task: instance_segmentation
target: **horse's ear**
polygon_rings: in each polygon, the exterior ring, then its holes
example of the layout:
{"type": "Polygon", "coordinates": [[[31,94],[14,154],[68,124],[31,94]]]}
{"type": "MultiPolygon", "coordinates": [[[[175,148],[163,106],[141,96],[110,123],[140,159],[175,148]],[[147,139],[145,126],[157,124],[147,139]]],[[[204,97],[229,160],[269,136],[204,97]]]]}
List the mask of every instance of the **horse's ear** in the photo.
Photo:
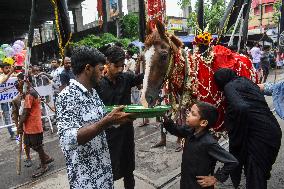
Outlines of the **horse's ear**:
{"type": "Polygon", "coordinates": [[[173,43],[179,48],[183,46],[185,44],[174,35],[171,35],[170,38],[173,43]]]}
{"type": "Polygon", "coordinates": [[[159,34],[161,38],[162,39],[163,39],[169,43],[169,38],[168,40],[167,34],[165,29],[164,24],[157,19],[155,19],[156,27],[159,34]]]}
{"type": "Polygon", "coordinates": [[[146,27],[146,35],[150,35],[153,31],[151,27],[150,22],[147,22],[146,27]]]}
{"type": "Polygon", "coordinates": [[[156,27],[158,31],[158,32],[162,38],[162,36],[165,36],[165,28],[163,24],[164,23],[162,23],[157,19],[155,19],[156,27]]]}

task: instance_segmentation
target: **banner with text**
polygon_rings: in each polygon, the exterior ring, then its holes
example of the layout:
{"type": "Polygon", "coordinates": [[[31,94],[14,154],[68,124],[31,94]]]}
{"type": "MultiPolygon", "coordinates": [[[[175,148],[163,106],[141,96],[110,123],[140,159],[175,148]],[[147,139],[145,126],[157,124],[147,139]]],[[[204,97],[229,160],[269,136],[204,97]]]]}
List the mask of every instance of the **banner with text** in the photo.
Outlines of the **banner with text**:
{"type": "MultiPolygon", "coordinates": [[[[0,104],[3,103],[7,102],[11,102],[18,94],[18,92],[16,88],[15,87],[15,83],[17,80],[17,78],[16,77],[12,77],[8,79],[8,81],[3,84],[0,85],[0,104]]],[[[35,89],[40,95],[41,96],[48,96],[53,95],[53,91],[51,83],[50,85],[42,86],[35,87],[35,89]]]]}

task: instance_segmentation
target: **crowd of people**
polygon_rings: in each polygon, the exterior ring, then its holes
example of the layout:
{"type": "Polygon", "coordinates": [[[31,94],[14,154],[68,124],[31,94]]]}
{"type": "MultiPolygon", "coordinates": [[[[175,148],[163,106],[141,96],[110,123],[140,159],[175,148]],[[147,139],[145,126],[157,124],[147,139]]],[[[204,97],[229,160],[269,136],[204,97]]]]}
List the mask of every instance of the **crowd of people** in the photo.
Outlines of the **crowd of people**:
{"type": "MultiPolygon", "coordinates": [[[[10,125],[10,105],[12,109],[12,118],[17,127],[17,134],[24,134],[24,139],[26,159],[25,164],[28,168],[32,163],[30,153],[30,148],[38,153],[41,164],[32,177],[36,178],[46,173],[49,169],[49,164],[55,160],[43,149],[43,132],[47,129],[43,123],[42,115],[45,111],[40,107],[51,101],[55,102],[56,122],[61,149],[65,157],[70,188],[113,188],[115,180],[123,178],[125,189],[134,189],[135,181],[133,172],[135,168],[135,149],[133,119],[133,114],[123,112],[124,105],[139,104],[139,90],[143,82],[144,61],[142,55],[134,54],[130,51],[125,51],[121,46],[113,45],[100,51],[90,47],[78,47],[73,50],[71,57],[64,57],[64,61],[55,59],[50,60],[50,71],[44,71],[40,66],[30,66],[28,78],[24,79],[24,74],[19,71],[16,75],[16,68],[2,62],[1,67],[3,72],[0,77],[0,84],[5,83],[11,76],[18,77],[15,86],[20,94],[10,103],[2,103],[1,108],[4,114],[5,125],[10,125]],[[53,96],[43,98],[35,91],[33,87],[49,85],[51,84],[54,92],[53,96]],[[107,114],[104,109],[105,105],[122,105],[107,114]],[[27,86],[27,93],[23,92],[24,82],[27,86]]],[[[279,124],[267,105],[263,95],[267,90],[267,86],[261,84],[257,85],[245,78],[239,77],[231,70],[221,69],[215,73],[214,77],[218,86],[224,93],[227,102],[225,122],[225,126],[228,131],[230,143],[229,152],[222,148],[208,130],[217,122],[218,112],[215,106],[202,102],[195,103],[184,112],[187,123],[183,126],[179,126],[166,115],[163,119],[163,126],[169,133],[181,138],[185,138],[183,150],[181,169],[181,189],[213,188],[218,181],[225,182],[230,175],[235,189],[239,186],[243,167],[246,177],[246,185],[248,189],[266,189],[272,166],[275,161],[280,147],[282,134],[279,124]],[[216,171],[214,169],[217,161],[225,164],[216,171]]],[[[282,66],[282,57],[272,58],[269,47],[265,46],[262,51],[256,44],[249,52],[256,69],[262,68],[263,76],[263,82],[266,82],[272,61],[277,61],[277,66],[282,66]]],[[[16,133],[12,132],[12,127],[7,127],[11,137],[14,141],[16,133]]],[[[154,147],[166,145],[164,140],[163,144],[154,147]]]]}

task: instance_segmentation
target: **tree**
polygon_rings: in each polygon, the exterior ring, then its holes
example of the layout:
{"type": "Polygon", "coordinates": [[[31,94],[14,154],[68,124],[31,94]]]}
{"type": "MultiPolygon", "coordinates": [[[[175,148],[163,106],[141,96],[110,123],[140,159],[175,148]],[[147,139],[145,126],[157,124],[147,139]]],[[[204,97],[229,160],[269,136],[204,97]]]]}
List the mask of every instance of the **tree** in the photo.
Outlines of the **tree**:
{"type": "MultiPolygon", "coordinates": [[[[225,1],[223,0],[206,0],[204,4],[204,18],[205,26],[208,26],[208,31],[212,33],[217,33],[217,29],[219,24],[219,20],[221,19],[224,14],[226,8],[225,1]]],[[[194,29],[198,29],[196,28],[197,24],[197,16],[196,12],[197,8],[197,0],[195,6],[195,11],[191,13],[188,19],[188,27],[190,27],[194,29]]],[[[190,0],[180,0],[179,3],[179,4],[181,7],[186,6],[188,6],[190,2],[190,0]]]]}
{"type": "Polygon", "coordinates": [[[134,40],[139,38],[139,28],[138,30],[139,23],[139,19],[138,15],[134,13],[132,13],[125,15],[122,19],[121,29],[122,33],[121,34],[122,37],[127,38],[134,40]]]}
{"type": "Polygon", "coordinates": [[[281,13],[280,8],[281,10],[281,4],[282,4],[281,0],[277,0],[274,4],[273,7],[274,5],[274,11],[273,15],[272,19],[273,17],[273,22],[275,23],[279,23],[280,21],[281,13]]]}
{"type": "Polygon", "coordinates": [[[191,6],[191,0],[179,0],[178,3],[178,5],[182,8],[184,8],[188,6],[191,6]]]}
{"type": "Polygon", "coordinates": [[[118,42],[122,44],[124,48],[127,48],[128,46],[131,42],[128,38],[118,39],[113,35],[109,33],[105,33],[100,36],[93,35],[89,35],[85,37],[81,40],[77,42],[71,44],[72,47],[81,46],[87,46],[91,47],[100,48],[107,44],[112,43],[118,43],[118,42]]]}

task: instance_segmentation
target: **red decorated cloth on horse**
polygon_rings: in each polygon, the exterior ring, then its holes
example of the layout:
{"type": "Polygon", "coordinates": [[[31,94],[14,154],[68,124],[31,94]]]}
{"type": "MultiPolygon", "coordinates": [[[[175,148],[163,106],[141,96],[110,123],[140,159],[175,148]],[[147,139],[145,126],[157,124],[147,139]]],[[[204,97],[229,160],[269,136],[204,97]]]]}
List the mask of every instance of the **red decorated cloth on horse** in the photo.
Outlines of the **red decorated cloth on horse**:
{"type": "Polygon", "coordinates": [[[257,82],[257,78],[252,63],[248,58],[243,55],[233,52],[229,49],[219,45],[213,46],[213,55],[214,57],[212,62],[206,62],[202,56],[198,53],[193,54],[193,56],[189,56],[189,67],[190,71],[188,76],[194,79],[191,80],[191,84],[193,95],[197,100],[207,102],[213,104],[218,108],[220,116],[218,121],[214,129],[216,131],[222,130],[223,123],[225,111],[225,105],[224,101],[223,94],[218,88],[214,80],[214,74],[218,69],[225,68],[229,68],[234,70],[239,76],[243,76],[256,82],[257,82]]]}

